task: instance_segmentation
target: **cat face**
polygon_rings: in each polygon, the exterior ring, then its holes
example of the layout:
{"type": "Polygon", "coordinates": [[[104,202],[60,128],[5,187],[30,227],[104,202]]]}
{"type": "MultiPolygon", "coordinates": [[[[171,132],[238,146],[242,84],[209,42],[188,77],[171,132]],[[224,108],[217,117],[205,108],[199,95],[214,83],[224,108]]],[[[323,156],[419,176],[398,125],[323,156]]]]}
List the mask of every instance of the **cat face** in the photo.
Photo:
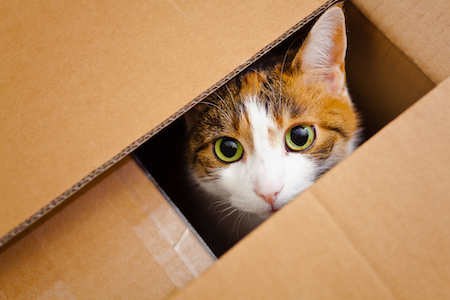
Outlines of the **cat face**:
{"type": "Polygon", "coordinates": [[[344,63],[346,44],[344,17],[340,7],[332,7],[317,21],[303,45],[297,53],[291,51],[274,65],[249,70],[231,81],[188,113],[189,141],[187,155],[188,164],[193,178],[202,188],[220,201],[224,201],[242,211],[253,213],[266,217],[279,209],[308,187],[324,173],[352,152],[355,146],[355,136],[358,128],[358,120],[346,89],[344,63]]]}

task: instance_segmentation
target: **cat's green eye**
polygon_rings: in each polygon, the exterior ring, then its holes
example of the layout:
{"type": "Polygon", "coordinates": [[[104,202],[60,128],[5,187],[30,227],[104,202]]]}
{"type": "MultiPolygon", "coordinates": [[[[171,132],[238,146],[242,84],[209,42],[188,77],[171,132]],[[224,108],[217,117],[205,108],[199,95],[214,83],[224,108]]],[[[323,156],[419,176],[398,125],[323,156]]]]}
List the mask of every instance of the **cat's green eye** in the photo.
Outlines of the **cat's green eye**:
{"type": "Polygon", "coordinates": [[[313,127],[309,125],[297,125],[288,130],[285,137],[286,145],[291,151],[301,151],[309,148],[312,144],[315,138],[315,132],[313,127]]]}
{"type": "Polygon", "coordinates": [[[225,137],[220,139],[215,142],[214,147],[214,152],[218,159],[226,163],[231,163],[237,161],[242,158],[243,154],[243,148],[241,144],[237,140],[230,138],[225,137]]]}

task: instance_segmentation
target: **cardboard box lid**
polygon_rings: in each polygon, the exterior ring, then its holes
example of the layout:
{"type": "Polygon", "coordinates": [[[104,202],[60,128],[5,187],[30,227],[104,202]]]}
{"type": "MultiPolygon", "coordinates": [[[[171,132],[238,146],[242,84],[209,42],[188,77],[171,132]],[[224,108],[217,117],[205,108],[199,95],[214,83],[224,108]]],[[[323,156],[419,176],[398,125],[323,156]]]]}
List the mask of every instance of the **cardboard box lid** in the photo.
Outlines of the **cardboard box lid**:
{"type": "Polygon", "coordinates": [[[447,63],[450,59],[450,47],[448,46],[450,42],[450,1],[432,0],[425,1],[421,0],[395,1],[371,0],[351,0],[365,16],[374,24],[404,53],[436,84],[441,82],[450,76],[450,64],[447,63]]]}
{"type": "Polygon", "coordinates": [[[0,299],[134,299],[167,299],[169,295],[182,288],[206,269],[213,263],[213,259],[152,182],[148,178],[141,169],[130,157],[126,157],[85,187],[82,192],[75,195],[20,234],[20,238],[0,249],[0,299]]]}
{"type": "Polygon", "coordinates": [[[448,132],[450,125],[448,96],[450,92],[450,77],[359,148],[343,163],[334,168],[304,193],[263,224],[227,253],[211,268],[174,297],[174,299],[201,299],[205,294],[211,299],[448,299],[450,294],[450,158],[448,132]]]}
{"type": "Polygon", "coordinates": [[[284,34],[289,35],[291,28],[302,26],[301,21],[321,6],[325,9],[337,1],[320,0],[295,2],[289,1],[208,1],[200,3],[193,1],[139,1],[114,3],[99,0],[87,2],[71,1],[56,2],[36,1],[32,3],[4,1],[0,2],[0,33],[2,45],[0,55],[0,141],[0,238],[0,244],[59,203],[143,142],[167,123],[161,124],[195,98],[201,100],[204,92],[245,62],[249,63],[280,41],[279,37],[284,34]]]}

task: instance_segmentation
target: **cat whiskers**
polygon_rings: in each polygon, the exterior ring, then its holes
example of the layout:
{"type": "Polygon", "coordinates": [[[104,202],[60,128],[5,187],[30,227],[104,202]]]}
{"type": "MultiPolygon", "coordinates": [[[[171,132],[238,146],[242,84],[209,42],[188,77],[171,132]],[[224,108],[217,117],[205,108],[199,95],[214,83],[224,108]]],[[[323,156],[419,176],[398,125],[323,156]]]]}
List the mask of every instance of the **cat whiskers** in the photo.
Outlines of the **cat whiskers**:
{"type": "Polygon", "coordinates": [[[232,94],[230,89],[229,89],[228,85],[225,85],[226,88],[229,94],[234,105],[235,111],[237,112],[239,111],[236,105],[236,102],[232,94]]]}
{"type": "Polygon", "coordinates": [[[268,94],[265,89],[261,90],[267,95],[268,98],[272,100],[276,103],[277,103],[276,93],[275,92],[272,85],[268,82],[267,78],[261,74],[258,70],[251,68],[250,70],[256,73],[262,78],[264,79],[264,80],[270,88],[272,93],[272,95],[268,94]]]}
{"type": "Polygon", "coordinates": [[[207,104],[212,106],[218,109],[219,110],[220,110],[230,123],[233,123],[232,118],[229,114],[228,114],[221,108],[217,105],[211,102],[205,101],[199,102],[202,104],[207,104]]]}
{"type": "Polygon", "coordinates": [[[253,218],[251,218],[251,214],[249,213],[247,213],[247,217],[249,224],[253,227],[255,227],[255,223],[253,218]]]}
{"type": "Polygon", "coordinates": [[[289,50],[292,45],[291,43],[291,45],[286,52],[285,56],[284,56],[280,72],[279,90],[279,94],[278,101],[275,102],[279,109],[281,110],[281,104],[282,90],[282,86],[283,74],[286,61],[289,51],[289,50]]]}
{"type": "Polygon", "coordinates": [[[230,114],[231,117],[234,114],[231,111],[230,107],[229,106],[222,97],[218,94],[216,93],[218,92],[214,92],[214,93],[221,101],[226,107],[228,110],[230,114]]]}
{"type": "Polygon", "coordinates": [[[289,46],[284,56],[280,72],[279,91],[279,101],[275,103],[278,105],[279,109],[281,109],[282,88],[283,76],[283,74],[287,58],[290,50],[294,43],[297,42],[298,38],[296,38],[289,46]]]}
{"type": "MultiPolygon", "coordinates": [[[[218,209],[221,206],[225,205],[229,205],[228,201],[226,200],[219,200],[214,202],[209,206],[209,210],[211,213],[212,207],[216,205],[218,209]]],[[[220,212],[223,213],[223,211],[220,212]]]]}
{"type": "Polygon", "coordinates": [[[221,211],[219,217],[224,213],[229,210],[231,209],[232,210],[225,215],[226,216],[221,217],[221,218],[218,223],[220,224],[223,221],[227,218],[229,217],[236,212],[239,211],[238,209],[232,206],[230,206],[226,208],[221,211]]]}
{"type": "Polygon", "coordinates": [[[249,214],[248,212],[240,211],[240,213],[238,217],[236,219],[231,232],[233,232],[235,229],[236,227],[236,237],[239,241],[240,237],[240,230],[239,230],[241,223],[243,219],[246,215],[249,216],[249,214]],[[236,225],[237,223],[237,227],[236,225]]]}

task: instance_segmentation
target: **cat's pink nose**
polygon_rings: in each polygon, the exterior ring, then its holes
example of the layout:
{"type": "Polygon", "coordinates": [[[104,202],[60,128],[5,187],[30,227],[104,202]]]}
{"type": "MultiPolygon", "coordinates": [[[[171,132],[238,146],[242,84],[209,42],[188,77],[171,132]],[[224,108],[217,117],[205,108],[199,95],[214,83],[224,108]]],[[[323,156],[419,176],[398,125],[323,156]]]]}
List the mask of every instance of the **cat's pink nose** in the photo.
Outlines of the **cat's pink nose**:
{"type": "Polygon", "coordinates": [[[283,187],[280,185],[273,185],[271,186],[258,186],[258,187],[254,189],[255,193],[260,197],[267,203],[273,207],[278,195],[283,187]]]}

